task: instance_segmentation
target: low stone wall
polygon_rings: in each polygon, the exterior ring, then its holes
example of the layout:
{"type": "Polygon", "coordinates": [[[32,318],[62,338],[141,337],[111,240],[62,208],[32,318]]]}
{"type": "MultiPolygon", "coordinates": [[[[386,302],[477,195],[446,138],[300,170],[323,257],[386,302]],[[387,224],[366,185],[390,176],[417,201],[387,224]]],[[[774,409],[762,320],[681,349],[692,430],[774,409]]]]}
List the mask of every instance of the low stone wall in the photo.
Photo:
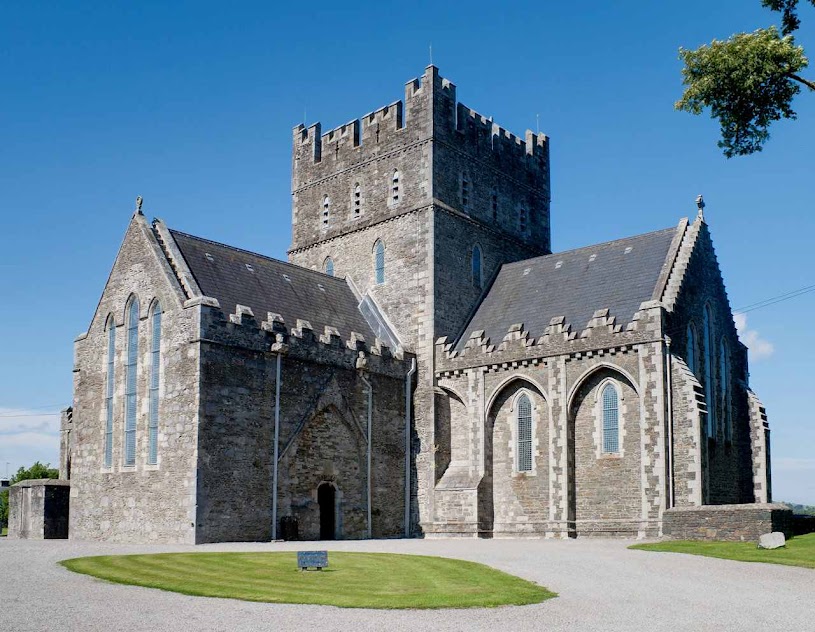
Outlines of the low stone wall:
{"type": "Polygon", "coordinates": [[[787,538],[793,537],[792,522],[792,512],[787,506],[779,504],[757,504],[707,505],[696,507],[677,507],[666,510],[663,515],[663,536],[673,539],[694,540],[757,541],[761,534],[777,531],[783,532],[787,538]]]}
{"type": "Polygon", "coordinates": [[[68,539],[69,500],[70,482],[62,480],[43,479],[21,481],[9,489],[9,514],[8,537],[12,539],[68,539]]]}

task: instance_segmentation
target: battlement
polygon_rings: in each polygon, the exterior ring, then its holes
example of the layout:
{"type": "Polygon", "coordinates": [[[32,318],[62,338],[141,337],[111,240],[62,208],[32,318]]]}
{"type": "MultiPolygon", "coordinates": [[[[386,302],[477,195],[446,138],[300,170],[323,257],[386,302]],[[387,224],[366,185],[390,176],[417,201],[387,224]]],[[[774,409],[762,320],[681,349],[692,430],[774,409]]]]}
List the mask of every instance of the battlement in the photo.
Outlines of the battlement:
{"type": "Polygon", "coordinates": [[[548,183],[549,140],[545,134],[527,130],[523,137],[513,134],[483,115],[456,101],[456,85],[440,76],[438,69],[430,65],[422,76],[405,83],[404,100],[398,100],[324,133],[319,122],[307,126],[300,124],[293,128],[293,189],[382,153],[398,149],[412,143],[432,138],[454,144],[457,149],[479,156],[483,161],[493,154],[497,168],[511,173],[519,169],[545,174],[548,183]]]}

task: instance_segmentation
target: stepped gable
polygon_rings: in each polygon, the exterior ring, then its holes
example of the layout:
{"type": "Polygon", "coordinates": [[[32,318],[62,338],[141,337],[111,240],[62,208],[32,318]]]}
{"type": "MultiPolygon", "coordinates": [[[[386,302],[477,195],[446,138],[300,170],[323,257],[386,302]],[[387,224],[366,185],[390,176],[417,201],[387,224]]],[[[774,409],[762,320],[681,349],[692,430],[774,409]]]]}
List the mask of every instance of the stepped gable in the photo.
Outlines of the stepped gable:
{"type": "Polygon", "coordinates": [[[315,332],[323,332],[327,326],[336,330],[343,339],[349,339],[354,331],[373,342],[376,337],[358,308],[358,301],[345,280],[275,259],[176,231],[169,230],[203,294],[217,299],[224,314],[234,313],[238,305],[248,307],[261,320],[269,312],[281,315],[287,328],[295,327],[298,320],[307,321],[315,332]]]}
{"type": "Polygon", "coordinates": [[[454,347],[456,351],[462,351],[473,332],[483,331],[483,337],[498,346],[513,325],[519,323],[533,337],[541,336],[553,319],[562,319],[563,327],[579,333],[589,325],[598,310],[608,310],[607,316],[623,327],[630,322],[642,303],[651,300],[677,230],[673,227],[650,233],[503,265],[488,292],[454,347]]]}

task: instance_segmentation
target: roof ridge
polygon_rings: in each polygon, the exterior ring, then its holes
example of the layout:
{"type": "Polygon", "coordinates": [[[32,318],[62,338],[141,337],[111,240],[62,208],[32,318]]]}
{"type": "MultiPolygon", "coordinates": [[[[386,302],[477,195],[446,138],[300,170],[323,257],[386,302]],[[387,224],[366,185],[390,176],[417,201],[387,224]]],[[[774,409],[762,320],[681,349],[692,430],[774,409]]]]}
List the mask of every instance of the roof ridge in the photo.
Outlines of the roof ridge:
{"type": "Polygon", "coordinates": [[[551,257],[556,257],[566,255],[580,251],[626,241],[636,238],[649,236],[665,232],[674,231],[678,230],[676,226],[665,228],[616,239],[597,243],[562,251],[555,252],[548,254],[503,264],[503,267],[519,266],[522,264],[551,257]]]}
{"type": "Polygon", "coordinates": [[[319,270],[315,270],[266,255],[227,244],[187,233],[174,229],[168,227],[168,229],[174,236],[179,235],[212,245],[226,248],[233,251],[258,257],[265,260],[277,263],[311,273],[346,284],[345,278],[329,275],[319,270]]]}

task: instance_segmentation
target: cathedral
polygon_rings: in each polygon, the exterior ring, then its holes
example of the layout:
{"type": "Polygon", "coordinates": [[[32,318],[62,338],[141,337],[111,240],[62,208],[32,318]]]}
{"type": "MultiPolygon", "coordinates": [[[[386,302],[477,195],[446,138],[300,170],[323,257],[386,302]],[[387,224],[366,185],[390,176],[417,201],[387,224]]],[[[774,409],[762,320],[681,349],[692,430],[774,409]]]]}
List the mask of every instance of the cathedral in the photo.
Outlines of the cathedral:
{"type": "Polygon", "coordinates": [[[325,133],[318,124],[293,128],[291,244],[286,262],[176,230],[161,220],[147,221],[138,203],[87,332],[75,339],[73,404],[62,417],[61,478],[70,480],[70,537],[85,540],[182,543],[412,537],[656,537],[703,518],[771,506],[769,431],[763,406],[748,384],[747,349],[739,340],[699,196],[693,218],[653,232],[563,252],[551,252],[549,139],[542,133],[518,137],[457,101],[455,86],[432,65],[405,86],[405,98],[325,133]]]}

